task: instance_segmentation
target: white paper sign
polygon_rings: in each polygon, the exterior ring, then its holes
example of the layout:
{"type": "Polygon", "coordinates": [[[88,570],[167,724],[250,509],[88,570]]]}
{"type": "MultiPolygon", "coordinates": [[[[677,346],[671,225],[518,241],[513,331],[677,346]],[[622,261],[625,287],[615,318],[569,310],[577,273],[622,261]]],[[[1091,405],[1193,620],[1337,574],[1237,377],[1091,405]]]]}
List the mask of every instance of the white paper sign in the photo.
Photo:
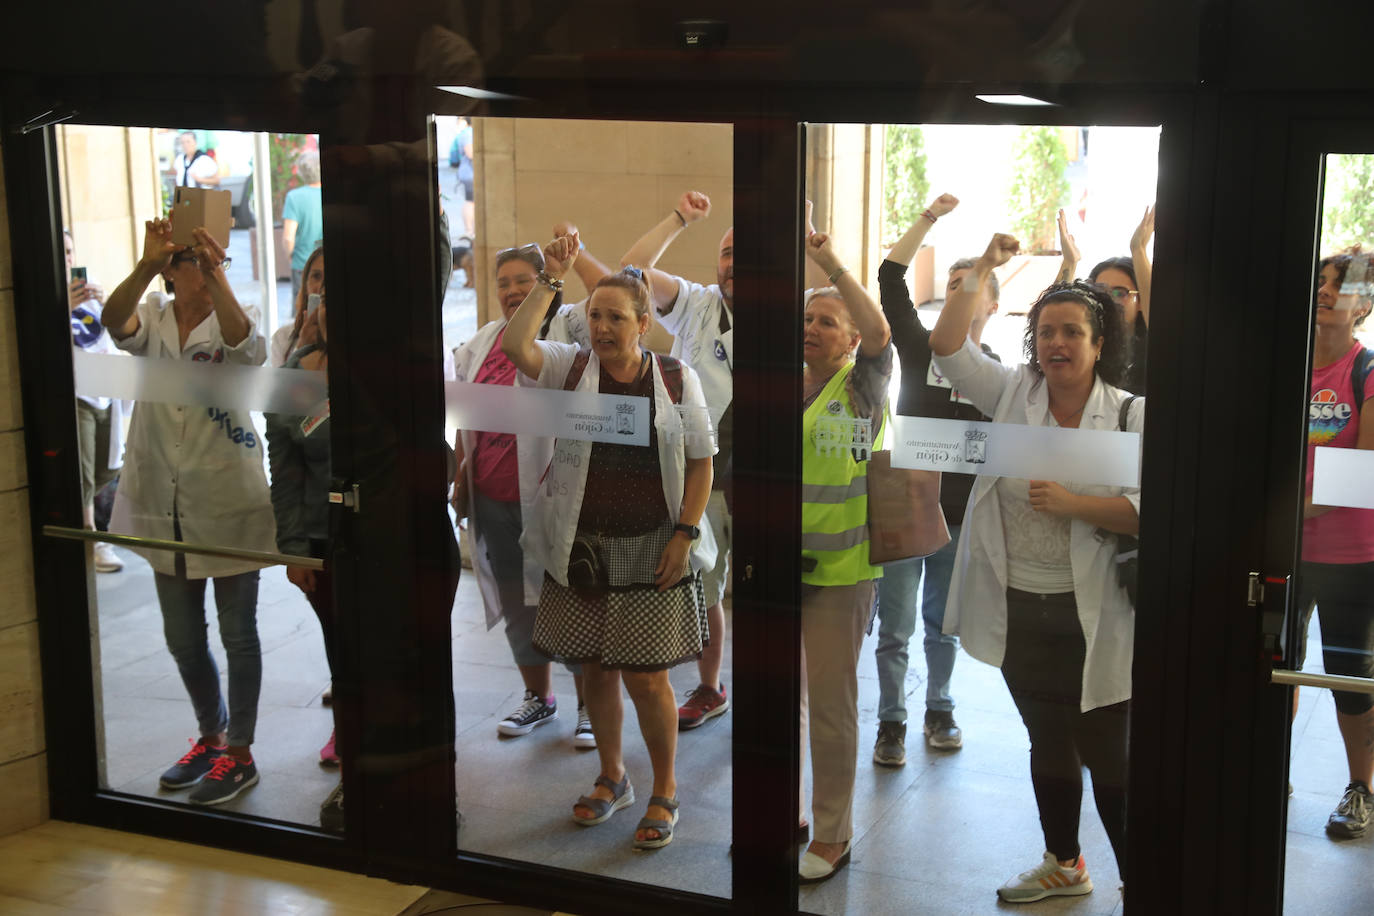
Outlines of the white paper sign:
{"type": "Polygon", "coordinates": [[[649,400],[643,397],[456,382],[444,384],[448,424],[466,430],[557,437],[642,446],[649,445],[649,400]]]}
{"type": "Polygon", "coordinates": [[[1313,482],[1313,503],[1317,505],[1370,509],[1374,509],[1374,451],[1346,448],[1316,447],[1314,457],[1313,482]]]}
{"type": "Polygon", "coordinates": [[[980,421],[895,416],[891,425],[896,437],[892,447],[894,467],[998,476],[1088,485],[1139,487],[1139,433],[1130,432],[1042,427],[980,421]]]}

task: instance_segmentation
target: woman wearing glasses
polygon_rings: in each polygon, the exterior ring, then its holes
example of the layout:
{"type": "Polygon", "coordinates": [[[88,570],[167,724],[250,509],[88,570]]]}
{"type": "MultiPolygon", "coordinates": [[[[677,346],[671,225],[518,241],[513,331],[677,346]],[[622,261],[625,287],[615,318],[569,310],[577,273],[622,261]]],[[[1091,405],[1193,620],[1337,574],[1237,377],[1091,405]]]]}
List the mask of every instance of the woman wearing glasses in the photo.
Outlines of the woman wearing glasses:
{"type": "MultiPolygon", "coordinates": [[[[1127,732],[1135,613],[1115,571],[1116,536],[1138,532],[1139,489],[978,475],[969,499],[945,616],[945,631],[956,633],[971,656],[999,667],[1029,733],[1031,774],[1045,842],[1043,861],[999,887],[999,897],[1009,902],[1027,902],[1053,895],[1082,895],[1093,890],[1078,841],[1083,765],[1091,770],[1095,802],[1119,865],[1124,868],[1127,732]]],[[[1099,285],[1080,282],[1054,284],[1030,307],[1025,335],[1026,366],[1006,366],[985,354],[967,338],[979,295],[991,272],[1019,251],[1014,238],[996,234],[958,291],[947,300],[929,340],[938,370],[995,423],[1115,431],[1125,408],[1128,430],[1143,431],[1145,402],[1116,387],[1125,369],[1126,333],[1119,307],[1099,285]]]]}
{"type": "Polygon", "coordinates": [[[715,448],[700,382],[694,370],[670,357],[656,356],[643,349],[640,338],[649,328],[650,293],[638,268],[627,268],[599,280],[586,306],[591,348],[536,340],[539,324],[579,252],[577,235],[558,237],[544,249],[545,267],[509,324],[501,346],[525,379],[543,388],[644,398],[649,414],[624,415],[624,427],[648,428],[648,447],[559,437],[521,543],[544,570],[533,644],[550,658],[583,664],[585,699],[595,733],[601,768],[591,793],[574,804],[574,821],[587,826],[601,823],[635,800],[621,748],[621,679],[632,698],[653,768],[653,793],[633,840],[636,849],[655,849],[671,843],[678,818],[675,767],[677,704],[667,670],[699,656],[709,634],[700,571],[714,564],[716,549],[709,527],[699,528],[710,493],[715,448]]]}

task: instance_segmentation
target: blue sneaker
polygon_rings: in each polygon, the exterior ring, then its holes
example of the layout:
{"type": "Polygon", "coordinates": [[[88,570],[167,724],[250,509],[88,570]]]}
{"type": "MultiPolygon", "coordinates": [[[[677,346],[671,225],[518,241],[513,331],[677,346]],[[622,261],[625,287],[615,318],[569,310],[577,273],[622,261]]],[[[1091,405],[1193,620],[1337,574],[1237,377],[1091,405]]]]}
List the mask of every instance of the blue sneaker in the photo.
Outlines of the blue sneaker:
{"type": "Polygon", "coordinates": [[[159,781],[164,788],[173,789],[187,788],[200,782],[205,775],[209,773],[215,762],[224,752],[225,747],[209,745],[202,738],[194,742],[192,749],[175,764],[162,774],[159,781]]]}
{"type": "Polygon", "coordinates": [[[216,805],[229,801],[259,781],[259,774],[253,761],[244,762],[230,754],[224,753],[215,760],[211,769],[187,798],[192,804],[203,805],[216,805]]]}

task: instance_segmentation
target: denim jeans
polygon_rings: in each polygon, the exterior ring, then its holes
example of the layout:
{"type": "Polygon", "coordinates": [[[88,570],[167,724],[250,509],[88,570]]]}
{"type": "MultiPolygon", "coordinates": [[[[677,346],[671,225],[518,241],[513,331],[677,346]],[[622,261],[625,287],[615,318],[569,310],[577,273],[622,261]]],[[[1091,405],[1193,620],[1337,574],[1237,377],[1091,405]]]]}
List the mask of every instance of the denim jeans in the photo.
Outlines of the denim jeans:
{"type": "Polygon", "coordinates": [[[927,558],[914,558],[886,566],[878,585],[879,638],[875,654],[880,692],[878,715],[879,721],[906,722],[907,714],[904,699],[904,685],[908,667],[908,642],[915,628],[918,591],[924,628],[924,651],[927,667],[926,709],[952,712],[954,705],[949,688],[958,647],[958,637],[941,633],[959,535],[959,526],[950,526],[951,542],[927,558]]]}
{"type": "Polygon", "coordinates": [[[229,746],[247,746],[253,743],[262,673],[261,651],[256,625],[259,571],[211,579],[187,579],[181,556],[177,558],[177,575],[153,574],[163,618],[165,639],[192,702],[202,737],[226,732],[229,746]],[[219,626],[229,672],[228,711],[221,693],[218,669],[209,649],[204,599],[207,581],[213,581],[219,626]]]}

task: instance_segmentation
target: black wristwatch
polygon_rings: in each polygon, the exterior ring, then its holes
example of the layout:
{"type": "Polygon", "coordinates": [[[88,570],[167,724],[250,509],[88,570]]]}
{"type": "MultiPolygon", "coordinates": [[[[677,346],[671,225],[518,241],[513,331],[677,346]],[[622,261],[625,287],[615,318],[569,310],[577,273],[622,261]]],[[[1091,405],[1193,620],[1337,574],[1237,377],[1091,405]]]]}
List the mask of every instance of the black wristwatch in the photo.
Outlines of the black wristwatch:
{"type": "Polygon", "coordinates": [[[679,523],[675,525],[675,531],[680,531],[685,533],[689,536],[689,540],[695,541],[700,537],[701,531],[698,526],[679,523]]]}

